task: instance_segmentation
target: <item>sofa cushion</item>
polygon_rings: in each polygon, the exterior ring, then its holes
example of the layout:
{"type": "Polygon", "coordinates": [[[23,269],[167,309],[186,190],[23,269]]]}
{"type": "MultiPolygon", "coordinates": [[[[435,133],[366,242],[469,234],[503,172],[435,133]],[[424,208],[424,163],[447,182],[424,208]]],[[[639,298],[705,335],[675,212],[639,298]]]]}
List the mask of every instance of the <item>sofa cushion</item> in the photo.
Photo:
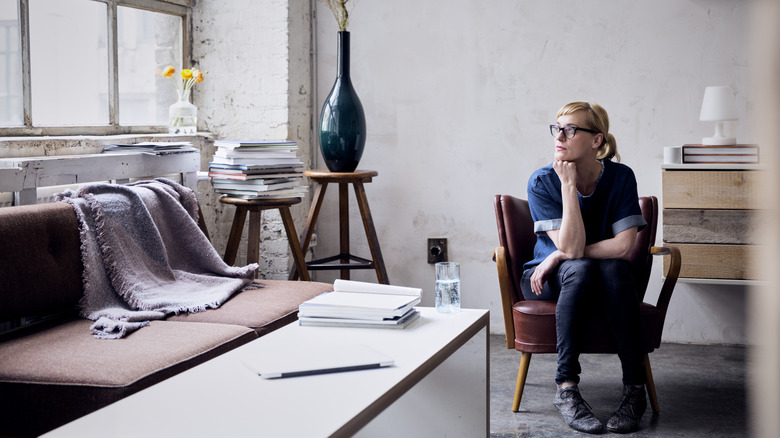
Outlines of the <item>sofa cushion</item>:
{"type": "Polygon", "coordinates": [[[197,313],[183,314],[168,317],[165,321],[174,322],[184,321],[242,325],[253,329],[261,336],[297,320],[298,308],[299,304],[324,292],[333,291],[333,285],[324,283],[300,281],[268,280],[255,280],[265,287],[247,290],[233,296],[219,308],[197,313]]]}
{"type": "Polygon", "coordinates": [[[82,295],[82,267],[78,224],[73,207],[64,203],[34,205],[0,208],[0,304],[0,322],[35,315],[47,315],[74,308],[82,295]]]}
{"type": "Polygon", "coordinates": [[[252,340],[257,338],[256,333],[248,328],[235,325],[152,321],[150,325],[120,340],[100,340],[92,337],[89,327],[93,321],[78,319],[0,343],[0,435],[36,435],[57,427],[152,385],[252,340]]]}

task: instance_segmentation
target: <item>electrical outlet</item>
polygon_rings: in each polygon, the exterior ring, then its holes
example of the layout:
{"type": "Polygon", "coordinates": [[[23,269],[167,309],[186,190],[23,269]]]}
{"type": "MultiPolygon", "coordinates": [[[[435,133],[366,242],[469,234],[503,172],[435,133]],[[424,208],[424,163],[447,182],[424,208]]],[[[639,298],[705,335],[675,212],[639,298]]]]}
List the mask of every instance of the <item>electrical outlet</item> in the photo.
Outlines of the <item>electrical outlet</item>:
{"type": "Polygon", "coordinates": [[[427,248],[428,263],[433,264],[439,262],[446,262],[448,259],[447,242],[447,238],[429,238],[427,248]]]}

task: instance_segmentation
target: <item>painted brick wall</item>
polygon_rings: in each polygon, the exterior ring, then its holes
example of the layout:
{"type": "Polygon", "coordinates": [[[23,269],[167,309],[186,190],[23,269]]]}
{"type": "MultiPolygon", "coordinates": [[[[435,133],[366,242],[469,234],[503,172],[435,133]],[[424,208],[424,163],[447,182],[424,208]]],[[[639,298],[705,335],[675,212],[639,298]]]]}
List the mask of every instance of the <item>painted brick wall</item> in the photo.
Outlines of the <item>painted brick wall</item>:
{"type": "MultiPolygon", "coordinates": [[[[194,3],[192,24],[193,28],[193,62],[203,71],[208,71],[205,81],[196,87],[193,99],[199,110],[199,130],[210,131],[215,139],[260,139],[297,140],[300,150],[299,155],[307,166],[311,159],[310,64],[310,26],[308,1],[266,0],[260,2],[249,0],[199,0],[194,3]]],[[[261,244],[260,276],[266,278],[286,278],[289,263],[287,242],[280,216],[276,211],[263,213],[261,244]]],[[[232,221],[233,207],[222,208],[208,182],[204,181],[199,184],[202,205],[213,242],[219,252],[223,254],[232,221]]],[[[299,233],[302,229],[309,200],[305,200],[292,210],[299,233]]],[[[202,153],[202,166],[205,171],[215,148],[207,146],[202,153]]],[[[243,263],[246,251],[246,226],[237,262],[243,263]]]]}

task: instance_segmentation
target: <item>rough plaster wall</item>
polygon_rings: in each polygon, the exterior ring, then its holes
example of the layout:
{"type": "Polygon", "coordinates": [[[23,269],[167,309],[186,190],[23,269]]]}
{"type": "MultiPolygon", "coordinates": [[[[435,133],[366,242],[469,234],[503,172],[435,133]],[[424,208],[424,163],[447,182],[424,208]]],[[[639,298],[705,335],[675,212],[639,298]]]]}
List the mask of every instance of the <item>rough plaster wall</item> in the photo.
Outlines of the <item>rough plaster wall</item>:
{"type": "MultiPolygon", "coordinates": [[[[747,2],[736,0],[671,0],[632,2],[613,0],[555,2],[500,0],[484,3],[462,0],[443,3],[400,0],[389,2],[357,2],[351,16],[352,50],[352,79],[366,111],[369,138],[360,168],[378,170],[379,176],[366,187],[391,283],[424,288],[424,305],[433,305],[434,266],[425,263],[427,237],[448,237],[450,260],[462,262],[463,306],[491,309],[492,332],[504,332],[496,272],[490,256],[497,243],[492,198],[498,192],[524,197],[528,175],[551,160],[552,140],[547,129],[559,107],[572,100],[593,100],[607,107],[623,161],[636,171],[640,194],[661,195],[662,147],[698,142],[713,131],[713,124],[698,122],[701,99],[706,85],[730,85],[735,90],[742,122],[732,127],[740,142],[756,141],[744,120],[751,120],[747,55],[745,49],[747,2]]],[[[673,297],[664,336],[667,341],[745,344],[745,287],[679,284],[673,297]]],[[[329,11],[318,2],[317,60],[318,88],[315,112],[319,110],[335,78],[336,25],[329,11]]],[[[337,254],[337,201],[331,192],[319,219],[317,257],[337,254]]],[[[353,201],[351,212],[352,253],[368,256],[359,215],[353,201]]],[[[647,300],[654,301],[661,282],[660,263],[656,263],[647,300]]],[[[352,279],[376,281],[374,273],[353,271],[352,279]]],[[[337,275],[330,272],[317,278],[328,281],[337,275]]]]}
{"type": "MultiPolygon", "coordinates": [[[[300,149],[299,155],[305,164],[311,161],[310,108],[309,100],[310,76],[310,26],[307,14],[309,1],[265,0],[261,2],[249,0],[232,0],[228,2],[213,0],[196,0],[193,9],[193,59],[200,69],[209,72],[205,81],[196,86],[193,99],[199,110],[199,130],[210,131],[214,138],[297,140],[300,149]]],[[[279,213],[275,210],[264,212],[261,236],[260,276],[264,278],[286,278],[289,266],[287,241],[279,213]]],[[[224,252],[234,212],[232,207],[222,208],[208,181],[199,183],[202,206],[213,243],[220,253],[224,252]]],[[[308,199],[291,210],[297,224],[304,224],[308,199]]],[[[215,148],[210,146],[202,150],[202,167],[205,171],[215,148]]],[[[245,261],[247,224],[245,226],[237,263],[245,261]]]]}

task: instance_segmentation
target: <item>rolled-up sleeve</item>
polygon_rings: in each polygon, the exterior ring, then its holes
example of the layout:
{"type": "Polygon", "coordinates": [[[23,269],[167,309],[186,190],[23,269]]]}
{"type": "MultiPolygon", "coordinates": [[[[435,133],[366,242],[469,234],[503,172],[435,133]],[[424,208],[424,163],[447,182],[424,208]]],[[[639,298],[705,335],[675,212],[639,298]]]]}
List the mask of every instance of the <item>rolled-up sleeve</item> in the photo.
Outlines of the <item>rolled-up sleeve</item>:
{"type": "Polygon", "coordinates": [[[534,220],[534,232],[537,234],[543,234],[551,230],[560,229],[562,222],[562,206],[560,200],[556,199],[543,182],[539,170],[530,178],[528,186],[528,198],[531,215],[534,220]]]}
{"type": "Polygon", "coordinates": [[[614,236],[621,232],[636,226],[640,230],[644,228],[647,224],[642,215],[631,215],[617,221],[612,224],[612,231],[614,236]]]}
{"type": "Polygon", "coordinates": [[[611,225],[613,236],[632,227],[637,227],[639,231],[644,228],[647,224],[642,215],[638,202],[637,185],[635,175],[631,169],[627,168],[627,171],[619,197],[617,210],[615,213],[616,220],[611,225]]]}

